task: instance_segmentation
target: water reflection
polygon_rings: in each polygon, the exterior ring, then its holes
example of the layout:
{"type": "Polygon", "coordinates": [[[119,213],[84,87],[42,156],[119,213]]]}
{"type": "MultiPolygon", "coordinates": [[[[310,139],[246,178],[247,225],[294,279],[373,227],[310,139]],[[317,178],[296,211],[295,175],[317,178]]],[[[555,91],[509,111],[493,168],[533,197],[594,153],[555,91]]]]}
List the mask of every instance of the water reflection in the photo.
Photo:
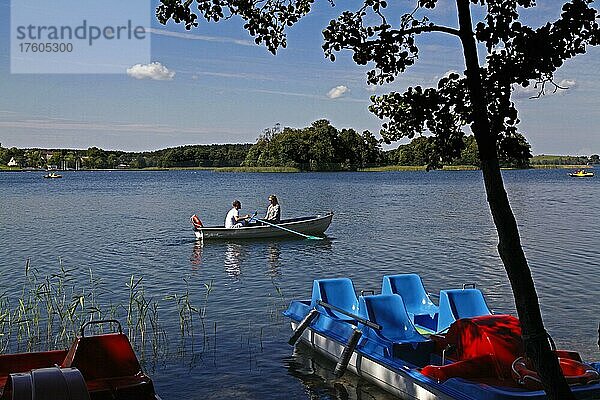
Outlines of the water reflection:
{"type": "Polygon", "coordinates": [[[341,378],[335,378],[333,372],[335,368],[334,362],[312,351],[310,347],[301,342],[299,342],[294,349],[293,354],[284,360],[290,375],[300,380],[311,399],[356,400],[369,400],[373,399],[384,400],[391,400],[396,398],[375,386],[353,374],[348,372],[341,378]]]}
{"type": "Polygon", "coordinates": [[[281,276],[280,265],[281,248],[279,244],[275,242],[268,243],[267,249],[268,271],[269,276],[273,278],[281,276]]]}
{"type": "Polygon", "coordinates": [[[202,263],[202,261],[203,241],[196,241],[193,247],[192,254],[190,257],[190,261],[193,267],[193,269],[199,269],[202,263]]]}
{"type": "Polygon", "coordinates": [[[201,267],[223,262],[224,269],[228,276],[237,280],[240,279],[243,265],[250,260],[253,268],[258,264],[267,267],[259,269],[265,271],[265,275],[271,278],[281,278],[283,274],[282,269],[286,263],[283,259],[287,257],[293,259],[302,255],[310,255],[314,257],[322,257],[324,253],[332,253],[332,241],[326,237],[322,241],[304,241],[293,238],[284,240],[266,240],[231,242],[216,242],[206,243],[199,241],[193,242],[189,261],[193,270],[198,271],[201,267]]]}
{"type": "Polygon", "coordinates": [[[246,257],[246,250],[243,245],[235,243],[227,243],[226,246],[224,260],[224,264],[225,270],[228,276],[238,280],[241,274],[241,267],[242,263],[246,257]]]}

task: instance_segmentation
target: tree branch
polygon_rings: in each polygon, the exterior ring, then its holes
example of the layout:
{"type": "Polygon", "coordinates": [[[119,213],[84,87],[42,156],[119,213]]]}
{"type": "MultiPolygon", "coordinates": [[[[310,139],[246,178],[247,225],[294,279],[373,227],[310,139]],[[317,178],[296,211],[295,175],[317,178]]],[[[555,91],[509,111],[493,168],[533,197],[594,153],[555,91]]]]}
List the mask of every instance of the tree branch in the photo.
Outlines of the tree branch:
{"type": "Polygon", "coordinates": [[[425,26],[419,27],[403,30],[397,32],[398,35],[417,34],[428,32],[441,32],[457,36],[460,36],[460,31],[454,28],[443,26],[434,25],[425,26]]]}

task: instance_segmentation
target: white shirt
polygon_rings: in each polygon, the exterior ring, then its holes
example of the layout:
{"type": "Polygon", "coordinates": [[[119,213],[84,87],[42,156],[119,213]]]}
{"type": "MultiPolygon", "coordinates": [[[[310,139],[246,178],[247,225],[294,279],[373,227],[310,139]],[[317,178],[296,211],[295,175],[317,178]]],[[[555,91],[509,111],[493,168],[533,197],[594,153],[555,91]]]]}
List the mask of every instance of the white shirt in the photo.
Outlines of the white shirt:
{"type": "Polygon", "coordinates": [[[239,217],[239,210],[234,207],[228,212],[228,213],[225,220],[225,228],[234,228],[237,223],[238,225],[238,222],[235,217],[239,217]]]}

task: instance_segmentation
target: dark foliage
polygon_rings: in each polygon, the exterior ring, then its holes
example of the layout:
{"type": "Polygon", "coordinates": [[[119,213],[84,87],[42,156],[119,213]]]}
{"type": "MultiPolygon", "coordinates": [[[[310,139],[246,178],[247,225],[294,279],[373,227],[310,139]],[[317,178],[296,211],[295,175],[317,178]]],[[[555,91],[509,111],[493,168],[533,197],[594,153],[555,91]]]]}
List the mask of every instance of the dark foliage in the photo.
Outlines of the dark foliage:
{"type": "Polygon", "coordinates": [[[244,163],[245,166],[259,166],[266,167],[275,166],[292,167],[312,171],[335,170],[354,170],[365,167],[379,165],[383,159],[383,154],[380,143],[368,130],[360,134],[352,129],[346,129],[338,130],[325,120],[317,120],[309,127],[300,129],[286,128],[281,131],[277,128],[266,130],[249,152],[244,163]]]}

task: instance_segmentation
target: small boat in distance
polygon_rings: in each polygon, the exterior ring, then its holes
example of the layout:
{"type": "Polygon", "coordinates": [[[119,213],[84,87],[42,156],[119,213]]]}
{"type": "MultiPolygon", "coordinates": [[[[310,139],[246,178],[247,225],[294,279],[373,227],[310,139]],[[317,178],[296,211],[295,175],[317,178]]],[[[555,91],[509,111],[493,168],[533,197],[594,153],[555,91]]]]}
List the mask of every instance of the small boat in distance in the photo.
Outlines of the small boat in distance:
{"type": "Polygon", "coordinates": [[[121,325],[115,320],[104,320],[102,321],[91,321],[84,324],[69,350],[55,350],[39,352],[0,355],[0,390],[2,399],[38,399],[107,400],[162,400],[155,392],[152,380],[144,373],[127,337],[122,331],[121,325]],[[84,335],[84,329],[90,325],[112,323],[118,325],[118,332],[95,335],[84,335]]]}
{"type": "Polygon", "coordinates": [[[590,171],[586,171],[585,169],[581,169],[576,171],[568,174],[570,175],[568,176],[575,177],[593,177],[594,175],[594,173],[590,171]]]}
{"type": "Polygon", "coordinates": [[[47,174],[42,177],[52,179],[62,178],[62,175],[59,174],[54,172],[51,172],[47,174]]]}
{"type": "MultiPolygon", "coordinates": [[[[546,400],[538,372],[525,354],[520,321],[514,316],[493,313],[488,307],[482,293],[473,286],[440,291],[438,304],[433,303],[418,274],[400,274],[384,276],[380,295],[358,295],[350,278],[314,279],[311,298],[304,300],[293,300],[283,314],[291,320],[293,334],[288,342],[294,345],[298,339],[316,351],[337,362],[334,373],[338,379],[348,370],[401,398],[436,400],[546,400]]],[[[559,357],[559,364],[576,399],[600,399],[600,362],[584,363],[577,352],[556,349],[550,340],[553,352],[559,357]]]]}
{"type": "Polygon", "coordinates": [[[244,227],[236,228],[227,228],[223,225],[219,226],[204,226],[198,217],[194,214],[190,219],[194,228],[194,233],[197,239],[203,239],[212,240],[216,239],[223,240],[253,239],[272,238],[301,236],[314,235],[321,235],[328,229],[333,217],[333,212],[329,213],[283,220],[277,224],[264,224],[260,222],[253,222],[244,227]]]}

